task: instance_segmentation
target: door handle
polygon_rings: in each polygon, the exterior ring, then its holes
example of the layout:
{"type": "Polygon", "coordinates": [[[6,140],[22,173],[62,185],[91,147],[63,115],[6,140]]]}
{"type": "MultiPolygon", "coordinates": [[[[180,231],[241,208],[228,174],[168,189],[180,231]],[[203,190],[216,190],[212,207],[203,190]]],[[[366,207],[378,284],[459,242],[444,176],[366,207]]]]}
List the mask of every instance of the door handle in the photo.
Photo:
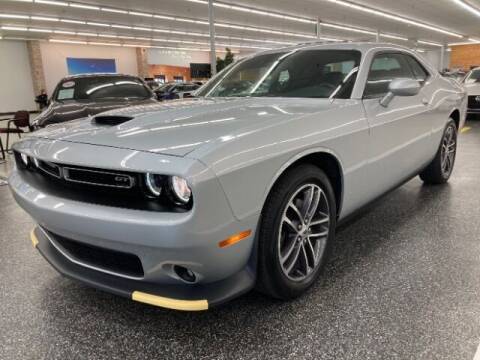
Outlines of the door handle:
{"type": "Polygon", "coordinates": [[[422,100],[422,104],[427,105],[429,105],[429,103],[428,99],[424,98],[422,100]]]}

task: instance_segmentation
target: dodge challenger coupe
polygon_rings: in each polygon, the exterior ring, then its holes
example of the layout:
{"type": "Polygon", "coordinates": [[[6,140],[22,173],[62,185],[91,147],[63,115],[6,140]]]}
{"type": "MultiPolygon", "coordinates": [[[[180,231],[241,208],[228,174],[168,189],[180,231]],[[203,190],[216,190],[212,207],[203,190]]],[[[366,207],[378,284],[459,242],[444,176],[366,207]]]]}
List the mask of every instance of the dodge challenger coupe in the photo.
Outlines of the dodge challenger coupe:
{"type": "Polygon", "coordinates": [[[39,224],[31,233],[32,243],[55,269],[67,276],[92,286],[148,304],[180,310],[205,310],[255,288],[275,298],[290,299],[304,293],[318,277],[332,247],[337,224],[372,200],[419,174],[425,184],[443,184],[449,179],[454,166],[458,132],[464,123],[467,99],[461,87],[446,79],[415,53],[403,47],[376,43],[342,43],[338,44],[307,44],[264,52],[246,58],[221,72],[198,91],[197,98],[119,109],[41,130],[14,145],[16,164],[9,181],[15,199],[39,224]]]}

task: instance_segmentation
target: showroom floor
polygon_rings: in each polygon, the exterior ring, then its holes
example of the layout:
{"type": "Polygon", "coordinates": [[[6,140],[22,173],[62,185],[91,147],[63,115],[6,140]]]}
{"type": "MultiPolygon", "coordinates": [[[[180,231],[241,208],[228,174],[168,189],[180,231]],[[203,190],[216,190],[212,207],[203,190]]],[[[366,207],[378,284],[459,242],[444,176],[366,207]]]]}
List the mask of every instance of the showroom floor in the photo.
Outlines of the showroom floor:
{"type": "Polygon", "coordinates": [[[478,188],[480,173],[480,122],[470,122],[461,139],[455,172],[448,186],[424,187],[417,178],[377,202],[347,226],[340,228],[334,254],[321,281],[306,295],[294,301],[284,303],[271,300],[253,292],[224,306],[202,313],[182,313],[155,308],[94,290],[59,276],[32,247],[28,235],[34,222],[14,203],[7,186],[0,186],[0,288],[0,359],[124,359],[143,358],[170,359],[244,359],[257,358],[366,359],[473,359],[480,340],[480,194],[478,188]]]}

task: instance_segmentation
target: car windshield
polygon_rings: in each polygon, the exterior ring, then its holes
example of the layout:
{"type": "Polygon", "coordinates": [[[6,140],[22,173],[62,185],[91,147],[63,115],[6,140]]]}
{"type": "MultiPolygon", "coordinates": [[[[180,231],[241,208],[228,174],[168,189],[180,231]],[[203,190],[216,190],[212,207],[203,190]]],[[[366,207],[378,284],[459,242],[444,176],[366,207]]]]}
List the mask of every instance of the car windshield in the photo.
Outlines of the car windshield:
{"type": "Polygon", "coordinates": [[[138,79],[134,77],[110,76],[100,76],[96,77],[81,77],[63,81],[58,85],[55,99],[60,101],[69,100],[94,100],[122,98],[140,99],[151,98],[151,93],[143,83],[138,79]]]}
{"type": "Polygon", "coordinates": [[[353,50],[295,50],[290,52],[269,53],[260,55],[241,61],[225,70],[199,90],[196,96],[215,97],[244,97],[248,96],[259,97],[263,96],[282,97],[328,98],[338,93],[344,84],[349,83],[352,88],[361,57],[360,52],[353,50]]]}
{"type": "Polygon", "coordinates": [[[480,69],[476,69],[478,70],[473,70],[467,78],[466,81],[466,83],[471,83],[480,82],[480,69]]]}

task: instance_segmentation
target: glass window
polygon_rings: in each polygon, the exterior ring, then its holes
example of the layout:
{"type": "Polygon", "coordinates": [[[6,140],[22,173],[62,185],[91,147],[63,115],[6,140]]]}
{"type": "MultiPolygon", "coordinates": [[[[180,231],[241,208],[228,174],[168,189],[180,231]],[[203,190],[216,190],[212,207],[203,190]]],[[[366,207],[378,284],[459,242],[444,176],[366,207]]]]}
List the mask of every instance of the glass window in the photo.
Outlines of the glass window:
{"type": "Polygon", "coordinates": [[[80,77],[73,80],[68,80],[58,85],[58,89],[56,95],[56,100],[65,100],[69,99],[78,100],[106,99],[119,98],[147,98],[151,97],[151,93],[144,83],[135,77],[117,76],[90,76],[88,77],[80,77]]]}
{"type": "Polygon", "coordinates": [[[380,97],[388,93],[389,85],[392,80],[396,78],[407,78],[416,79],[411,69],[406,56],[398,53],[385,53],[383,54],[376,55],[372,62],[367,81],[364,93],[364,98],[371,98],[380,97]]]}
{"type": "Polygon", "coordinates": [[[405,55],[407,59],[415,77],[415,78],[421,82],[424,82],[429,76],[429,74],[421,64],[416,59],[409,55],[405,55]]]}
{"type": "Polygon", "coordinates": [[[467,77],[465,81],[467,83],[473,83],[480,82],[480,69],[476,70],[472,70],[470,74],[467,77]]]}
{"type": "Polygon", "coordinates": [[[239,62],[227,72],[214,80],[213,84],[208,84],[196,95],[212,97],[242,97],[246,96],[295,97],[328,98],[342,85],[344,80],[354,67],[358,67],[361,56],[360,52],[353,50],[297,50],[291,52],[273,53],[258,55],[239,62]]]}

